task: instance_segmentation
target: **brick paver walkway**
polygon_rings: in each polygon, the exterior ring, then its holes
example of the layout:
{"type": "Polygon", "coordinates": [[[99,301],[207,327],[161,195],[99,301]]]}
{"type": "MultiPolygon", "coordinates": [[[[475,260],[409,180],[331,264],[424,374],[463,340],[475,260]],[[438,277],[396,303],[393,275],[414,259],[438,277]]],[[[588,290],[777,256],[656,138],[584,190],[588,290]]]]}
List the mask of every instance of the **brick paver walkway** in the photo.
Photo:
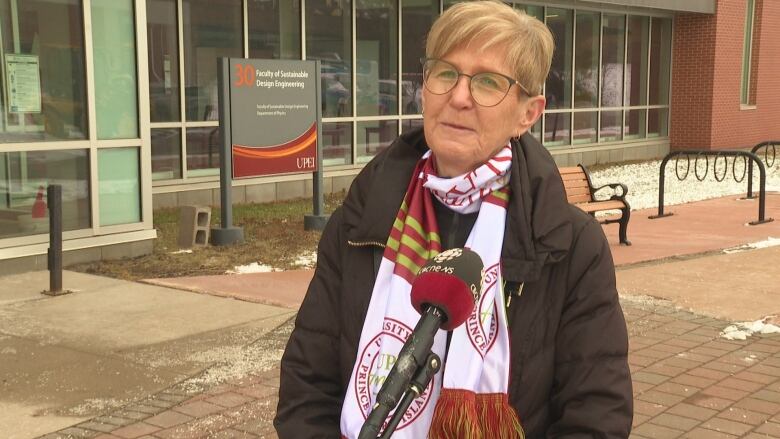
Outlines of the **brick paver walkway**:
{"type": "MultiPolygon", "coordinates": [[[[633,439],[698,438],[704,439],[757,438],[780,438],[780,335],[754,336],[744,341],[728,341],[719,336],[720,331],[730,323],[678,310],[668,303],[633,300],[629,298],[622,301],[630,333],[630,361],[634,384],[635,406],[633,439]]],[[[44,439],[63,438],[237,438],[276,437],[271,423],[277,401],[278,367],[216,387],[196,395],[187,394],[186,386],[178,385],[144,400],[59,432],[46,435],[44,439]]],[[[289,322],[258,341],[272,349],[282,347],[291,329],[289,322]]]]}

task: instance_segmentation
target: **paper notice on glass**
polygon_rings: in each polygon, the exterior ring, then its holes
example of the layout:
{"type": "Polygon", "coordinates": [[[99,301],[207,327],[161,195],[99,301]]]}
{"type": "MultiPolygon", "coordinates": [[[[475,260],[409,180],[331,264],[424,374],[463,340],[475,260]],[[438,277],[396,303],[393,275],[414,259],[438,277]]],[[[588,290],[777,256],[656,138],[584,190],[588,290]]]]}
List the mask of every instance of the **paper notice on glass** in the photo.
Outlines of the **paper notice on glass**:
{"type": "Polygon", "coordinates": [[[6,54],[5,59],[8,96],[8,113],[41,113],[41,93],[39,67],[39,61],[38,56],[32,55],[6,54]]]}

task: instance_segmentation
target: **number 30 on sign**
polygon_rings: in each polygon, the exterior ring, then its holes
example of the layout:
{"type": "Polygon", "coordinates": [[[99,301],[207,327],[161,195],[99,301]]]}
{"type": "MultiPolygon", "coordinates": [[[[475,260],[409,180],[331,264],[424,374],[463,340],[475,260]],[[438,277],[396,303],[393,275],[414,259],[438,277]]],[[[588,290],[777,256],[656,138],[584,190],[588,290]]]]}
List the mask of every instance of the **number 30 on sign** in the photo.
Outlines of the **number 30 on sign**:
{"type": "Polygon", "coordinates": [[[236,70],[236,79],[234,83],[234,87],[239,87],[243,86],[248,87],[253,87],[255,84],[255,68],[251,65],[235,64],[236,70]]]}

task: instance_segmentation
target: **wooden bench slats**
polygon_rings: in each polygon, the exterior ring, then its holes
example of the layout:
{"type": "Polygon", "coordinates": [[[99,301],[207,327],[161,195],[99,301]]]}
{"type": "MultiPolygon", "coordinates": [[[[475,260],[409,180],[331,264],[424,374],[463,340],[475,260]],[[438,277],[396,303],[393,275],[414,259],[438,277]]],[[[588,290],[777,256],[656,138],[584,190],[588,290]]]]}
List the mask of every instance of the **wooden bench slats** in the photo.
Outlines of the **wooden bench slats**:
{"type": "Polygon", "coordinates": [[[626,232],[628,221],[630,217],[630,211],[627,201],[621,196],[606,200],[594,200],[593,195],[594,188],[591,185],[587,172],[584,167],[580,166],[574,167],[562,167],[558,168],[560,174],[563,181],[567,197],[567,201],[571,204],[592,215],[597,212],[613,210],[622,210],[621,216],[617,220],[612,217],[597,217],[600,223],[620,222],[620,242],[629,246],[630,244],[626,237],[626,232]]]}
{"type": "Polygon", "coordinates": [[[571,197],[581,195],[587,195],[587,200],[585,201],[591,201],[591,197],[589,188],[587,187],[576,187],[574,188],[566,187],[567,198],[571,199],[571,197]]]}
{"type": "Polygon", "coordinates": [[[569,203],[578,205],[578,207],[580,203],[587,203],[591,201],[591,198],[589,194],[584,195],[566,196],[569,203]]]}
{"type": "Polygon", "coordinates": [[[618,209],[622,209],[626,206],[622,201],[616,200],[612,200],[608,201],[603,201],[593,202],[579,203],[575,205],[580,208],[584,211],[589,213],[597,211],[618,209]]]}

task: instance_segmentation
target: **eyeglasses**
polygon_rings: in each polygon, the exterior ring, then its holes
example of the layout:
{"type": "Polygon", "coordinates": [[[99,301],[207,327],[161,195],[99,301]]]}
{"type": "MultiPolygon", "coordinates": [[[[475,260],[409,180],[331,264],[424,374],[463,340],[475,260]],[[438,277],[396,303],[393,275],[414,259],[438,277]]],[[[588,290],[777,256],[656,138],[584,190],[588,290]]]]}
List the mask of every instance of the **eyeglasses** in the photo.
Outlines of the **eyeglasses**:
{"type": "Polygon", "coordinates": [[[450,92],[456,85],[461,76],[469,77],[469,89],[474,100],[479,106],[490,107],[498,105],[507,95],[513,85],[517,85],[523,92],[530,96],[529,92],[515,79],[499,73],[491,72],[485,72],[469,75],[458,71],[456,67],[442,60],[424,57],[421,61],[423,65],[423,81],[427,90],[433,94],[440,95],[450,92]]]}

